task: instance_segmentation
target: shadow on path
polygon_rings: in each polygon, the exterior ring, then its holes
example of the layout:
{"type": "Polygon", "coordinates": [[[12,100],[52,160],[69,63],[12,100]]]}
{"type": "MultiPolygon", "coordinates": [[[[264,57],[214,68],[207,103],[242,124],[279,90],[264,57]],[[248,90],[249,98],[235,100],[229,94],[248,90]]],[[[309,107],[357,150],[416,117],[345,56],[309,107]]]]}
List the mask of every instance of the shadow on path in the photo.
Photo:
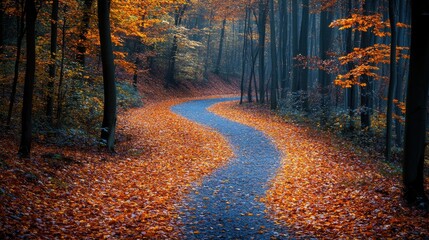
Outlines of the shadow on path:
{"type": "Polygon", "coordinates": [[[252,128],[226,119],[209,112],[207,108],[215,103],[234,100],[230,98],[218,99],[198,100],[188,102],[172,107],[172,111],[193,121],[212,128],[224,135],[228,140],[235,154],[234,158],[224,167],[219,169],[209,176],[203,179],[203,183],[194,186],[195,190],[190,194],[189,198],[184,204],[182,218],[184,225],[186,237],[190,239],[211,239],[215,238],[238,239],[282,239],[287,238],[286,230],[282,229],[267,218],[265,212],[265,205],[258,200],[265,195],[268,181],[273,177],[280,163],[281,156],[269,139],[262,133],[252,128]]]}

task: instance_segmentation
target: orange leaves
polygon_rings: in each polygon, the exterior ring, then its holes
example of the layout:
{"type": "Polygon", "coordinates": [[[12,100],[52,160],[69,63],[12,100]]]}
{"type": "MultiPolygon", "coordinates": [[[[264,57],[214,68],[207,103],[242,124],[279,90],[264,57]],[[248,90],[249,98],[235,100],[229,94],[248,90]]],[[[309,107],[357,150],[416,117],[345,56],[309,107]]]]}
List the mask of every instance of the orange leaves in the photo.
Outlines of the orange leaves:
{"type": "Polygon", "coordinates": [[[390,36],[390,32],[384,30],[391,27],[388,21],[383,21],[382,14],[365,15],[359,14],[351,14],[350,18],[340,19],[334,21],[330,24],[330,28],[337,27],[341,30],[352,28],[353,31],[361,31],[366,32],[370,30],[375,36],[381,37],[390,36]]]}
{"type": "MultiPolygon", "coordinates": [[[[366,86],[359,82],[359,78],[364,75],[371,77],[377,80],[381,80],[383,78],[378,73],[379,68],[378,65],[381,64],[390,64],[390,46],[385,44],[373,44],[375,45],[365,48],[354,48],[353,52],[350,53],[345,56],[339,57],[340,63],[344,65],[351,63],[355,63],[356,65],[354,68],[345,74],[341,75],[337,75],[337,77],[334,82],[335,84],[340,86],[344,88],[349,88],[354,85],[366,86]]],[[[408,56],[405,52],[410,48],[406,47],[397,47],[397,61],[400,58],[408,58],[408,56]]]]}
{"type": "Polygon", "coordinates": [[[429,237],[429,219],[412,210],[406,209],[401,199],[400,174],[384,164],[374,162],[369,154],[349,143],[340,141],[332,134],[315,130],[288,122],[271,112],[258,106],[250,105],[239,107],[234,103],[222,103],[210,109],[221,115],[256,128],[264,132],[272,138],[284,156],[281,168],[273,180],[264,200],[274,221],[279,222],[289,228],[291,233],[299,237],[309,237],[333,239],[366,238],[380,239],[391,238],[423,239],[429,237]]]}
{"type": "Polygon", "coordinates": [[[189,189],[191,183],[201,178],[227,162],[232,153],[227,142],[218,134],[182,118],[170,112],[169,107],[183,100],[173,100],[150,105],[141,109],[134,109],[122,114],[119,119],[118,128],[119,140],[116,157],[95,151],[74,150],[36,146],[39,152],[60,152],[74,160],[69,164],[61,164],[47,160],[37,153],[29,160],[24,160],[14,157],[17,150],[13,141],[0,141],[0,147],[6,151],[0,153],[0,232],[14,238],[25,235],[31,238],[81,238],[142,239],[140,238],[178,239],[180,230],[178,226],[178,204],[189,189]]]}

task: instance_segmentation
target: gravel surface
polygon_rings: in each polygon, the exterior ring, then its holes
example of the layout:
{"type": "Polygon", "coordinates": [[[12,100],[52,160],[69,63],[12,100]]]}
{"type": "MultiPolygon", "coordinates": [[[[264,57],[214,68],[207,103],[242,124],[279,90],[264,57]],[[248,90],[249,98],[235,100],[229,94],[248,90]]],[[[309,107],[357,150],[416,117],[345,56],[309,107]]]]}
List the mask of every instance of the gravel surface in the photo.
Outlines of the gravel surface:
{"type": "Polygon", "coordinates": [[[268,219],[265,213],[265,205],[258,200],[264,196],[269,181],[274,175],[280,163],[281,156],[269,139],[262,133],[250,127],[225,119],[207,111],[207,107],[219,102],[235,100],[230,98],[199,100],[188,102],[172,107],[172,111],[191,120],[212,128],[224,135],[228,140],[235,154],[234,158],[225,166],[219,169],[199,183],[195,183],[188,199],[183,204],[183,213],[181,217],[184,225],[184,233],[187,239],[284,239],[288,237],[286,229],[283,229],[268,219]]]}

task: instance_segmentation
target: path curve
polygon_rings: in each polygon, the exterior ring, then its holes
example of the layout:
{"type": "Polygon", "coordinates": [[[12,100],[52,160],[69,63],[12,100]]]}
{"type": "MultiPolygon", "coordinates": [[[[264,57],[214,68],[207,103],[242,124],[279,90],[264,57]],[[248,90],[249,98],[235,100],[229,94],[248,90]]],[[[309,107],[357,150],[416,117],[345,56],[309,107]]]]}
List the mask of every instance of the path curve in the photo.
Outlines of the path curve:
{"type": "Polygon", "coordinates": [[[184,224],[184,231],[188,239],[211,239],[215,238],[238,239],[280,239],[287,238],[286,230],[281,228],[266,217],[264,204],[258,200],[265,195],[268,181],[273,177],[280,164],[281,156],[269,139],[262,133],[252,128],[226,119],[207,111],[208,106],[221,102],[235,100],[231,98],[223,98],[219,99],[196,100],[173,106],[172,111],[193,121],[212,128],[224,135],[229,142],[236,156],[225,166],[219,169],[209,176],[203,179],[202,183],[196,184],[183,208],[182,220],[184,224]]]}

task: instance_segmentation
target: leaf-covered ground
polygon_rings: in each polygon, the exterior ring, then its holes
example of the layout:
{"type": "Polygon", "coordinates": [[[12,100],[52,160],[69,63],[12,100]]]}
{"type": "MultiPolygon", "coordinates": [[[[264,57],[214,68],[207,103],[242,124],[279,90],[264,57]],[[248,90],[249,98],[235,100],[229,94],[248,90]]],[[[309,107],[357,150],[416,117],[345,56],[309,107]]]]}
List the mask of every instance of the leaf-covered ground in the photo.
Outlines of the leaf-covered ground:
{"type": "Polygon", "coordinates": [[[118,155],[112,156],[97,150],[82,150],[44,146],[36,143],[31,159],[20,159],[16,157],[17,144],[12,136],[1,138],[0,143],[1,152],[0,159],[0,239],[31,238],[42,238],[46,239],[61,238],[99,239],[104,238],[177,238],[179,230],[177,223],[178,211],[179,206],[174,205],[184,197],[191,183],[201,178],[227,162],[232,154],[225,139],[219,134],[184,119],[170,112],[169,107],[184,100],[170,100],[155,104],[149,104],[143,108],[131,110],[120,116],[119,128],[120,142],[117,147],[118,155]]]}
{"type": "Polygon", "coordinates": [[[284,156],[281,169],[272,181],[271,186],[264,200],[268,206],[272,219],[290,228],[290,232],[298,237],[336,238],[376,238],[429,239],[429,218],[414,210],[409,210],[401,199],[400,174],[384,164],[378,163],[371,160],[371,156],[350,144],[340,140],[331,134],[296,125],[263,108],[252,105],[241,107],[234,103],[222,103],[210,108],[216,113],[236,121],[253,127],[264,132],[273,139],[279,150],[283,152],[284,156]]]}

